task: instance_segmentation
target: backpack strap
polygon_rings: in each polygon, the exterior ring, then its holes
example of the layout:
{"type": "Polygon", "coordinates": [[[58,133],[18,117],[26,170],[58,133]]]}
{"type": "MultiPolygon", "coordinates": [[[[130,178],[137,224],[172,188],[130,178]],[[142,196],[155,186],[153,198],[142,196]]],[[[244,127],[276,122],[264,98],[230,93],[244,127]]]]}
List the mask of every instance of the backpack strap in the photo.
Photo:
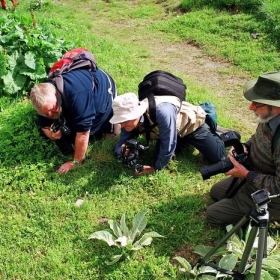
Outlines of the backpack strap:
{"type": "Polygon", "coordinates": [[[144,129],[147,145],[148,146],[149,144],[151,131],[157,126],[156,119],[156,105],[154,93],[150,92],[147,95],[148,102],[149,108],[149,115],[151,120],[153,124],[151,126],[150,121],[146,114],[144,114],[144,125],[145,131],[144,129]]]}
{"type": "Polygon", "coordinates": [[[280,138],[280,124],[279,124],[276,129],[273,136],[271,143],[271,150],[272,154],[273,154],[276,147],[278,143],[278,141],[280,138]]]}
{"type": "Polygon", "coordinates": [[[150,141],[150,137],[151,133],[153,130],[157,125],[157,123],[153,123],[151,126],[150,121],[145,112],[144,115],[144,131],[140,133],[145,133],[146,143],[147,143],[146,145],[148,146],[150,141]]]}
{"type": "Polygon", "coordinates": [[[149,114],[151,119],[154,124],[156,124],[156,103],[154,94],[151,92],[150,91],[147,95],[149,107],[149,114]]]}

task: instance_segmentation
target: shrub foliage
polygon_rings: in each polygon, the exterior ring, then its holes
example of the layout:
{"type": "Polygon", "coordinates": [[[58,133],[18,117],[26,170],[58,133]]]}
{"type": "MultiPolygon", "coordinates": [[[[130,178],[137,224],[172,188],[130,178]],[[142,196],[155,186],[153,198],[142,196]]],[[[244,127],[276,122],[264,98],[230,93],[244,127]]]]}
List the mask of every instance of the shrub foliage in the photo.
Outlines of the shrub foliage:
{"type": "Polygon", "coordinates": [[[29,19],[25,18],[21,18],[15,14],[10,13],[0,19],[1,30],[0,31],[0,97],[5,96],[21,96],[26,94],[34,84],[41,81],[46,78],[50,66],[61,57],[62,53],[72,47],[69,43],[61,39],[57,39],[48,28],[37,25],[34,14],[32,11],[29,19]]]}

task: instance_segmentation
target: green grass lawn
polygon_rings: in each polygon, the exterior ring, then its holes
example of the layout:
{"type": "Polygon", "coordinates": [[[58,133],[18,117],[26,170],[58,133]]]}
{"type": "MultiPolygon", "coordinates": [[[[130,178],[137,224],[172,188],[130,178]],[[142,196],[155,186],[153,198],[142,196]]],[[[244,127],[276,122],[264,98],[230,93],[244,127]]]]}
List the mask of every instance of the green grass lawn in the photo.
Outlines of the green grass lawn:
{"type": "MultiPolygon", "coordinates": [[[[0,97],[0,187],[0,230],[1,234],[0,251],[0,279],[46,279],[50,280],[67,279],[83,280],[94,279],[144,279],[178,279],[183,278],[171,257],[178,254],[190,260],[195,245],[212,245],[225,234],[224,230],[209,226],[205,221],[205,209],[212,202],[208,194],[211,185],[224,177],[222,173],[206,181],[201,178],[199,167],[205,163],[197,151],[190,148],[186,149],[163,171],[144,177],[133,177],[133,170],[125,167],[114,158],[112,152],[116,139],[91,142],[85,163],[67,174],[59,175],[55,170],[69,158],[60,154],[54,143],[45,141],[40,137],[36,123],[36,115],[26,96],[13,101],[6,97],[0,97]],[[94,231],[110,228],[105,219],[119,219],[125,211],[128,224],[138,211],[148,209],[146,230],[159,232],[165,239],[154,239],[152,245],[134,253],[130,260],[123,261],[109,267],[104,263],[120,250],[96,240],[87,240],[94,231]],[[84,200],[81,206],[75,205],[78,199],[84,200]]],[[[257,76],[261,72],[279,68],[279,52],[272,46],[265,45],[265,33],[260,41],[248,40],[248,25],[258,27],[259,23],[247,14],[231,16],[223,12],[217,15],[211,8],[183,15],[175,13],[168,5],[168,1],[114,1],[69,1],[46,1],[40,10],[35,10],[35,16],[38,24],[49,26],[57,37],[92,50],[100,67],[108,71],[115,78],[120,94],[129,91],[137,91],[137,87],[143,76],[155,67],[164,69],[166,65],[161,61],[162,51],[155,46],[166,46],[176,42],[196,41],[204,53],[231,62],[232,66],[228,71],[233,75],[257,76]]],[[[238,93],[220,98],[205,84],[198,84],[191,77],[188,81],[189,100],[198,102],[206,99],[218,103],[218,111],[221,123],[235,126],[247,137],[254,129],[254,123],[249,127],[240,118],[239,110],[247,106],[238,93]]],[[[22,1],[14,12],[23,17],[29,17],[29,2],[22,1]]],[[[138,162],[152,162],[153,143],[138,162]]],[[[179,76],[185,78],[187,74],[178,69],[179,76]]],[[[7,11],[0,11],[1,18],[7,11]]]]}

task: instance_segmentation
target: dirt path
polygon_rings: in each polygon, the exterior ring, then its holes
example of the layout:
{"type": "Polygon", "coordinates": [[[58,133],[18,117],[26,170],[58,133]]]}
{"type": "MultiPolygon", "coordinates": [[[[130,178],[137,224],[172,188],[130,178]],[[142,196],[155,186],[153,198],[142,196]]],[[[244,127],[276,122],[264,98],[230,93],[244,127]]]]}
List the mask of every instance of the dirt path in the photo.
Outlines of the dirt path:
{"type": "MultiPolygon", "coordinates": [[[[248,109],[249,104],[243,97],[242,88],[245,83],[252,78],[247,74],[237,71],[233,71],[234,67],[229,63],[216,58],[207,56],[200,48],[187,42],[177,42],[171,41],[167,34],[151,32],[149,28],[154,21],[145,20],[141,21],[137,20],[127,20],[127,19],[108,21],[104,22],[101,18],[95,20],[94,26],[94,32],[113,40],[119,41],[120,35],[124,43],[142,46],[145,45],[149,54],[150,64],[151,58],[155,69],[167,69],[171,72],[180,73],[210,90],[218,96],[227,99],[227,111],[229,111],[229,118],[239,119],[242,116],[239,127],[235,128],[241,130],[243,135],[250,136],[253,132],[256,126],[252,114],[248,109]],[[108,29],[103,25],[108,25],[108,29]],[[106,34],[103,33],[106,28],[106,34]]],[[[161,15],[159,18],[163,18],[161,15]]]]}

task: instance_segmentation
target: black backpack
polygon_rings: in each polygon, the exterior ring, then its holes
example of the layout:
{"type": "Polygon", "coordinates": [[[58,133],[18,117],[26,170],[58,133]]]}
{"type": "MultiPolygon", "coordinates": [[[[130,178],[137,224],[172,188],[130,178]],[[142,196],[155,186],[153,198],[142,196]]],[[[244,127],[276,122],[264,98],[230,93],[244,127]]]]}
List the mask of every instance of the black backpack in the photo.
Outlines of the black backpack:
{"type": "Polygon", "coordinates": [[[149,107],[149,111],[150,117],[153,123],[152,127],[150,126],[149,121],[145,115],[145,124],[144,122],[145,127],[146,137],[148,143],[150,139],[150,133],[153,128],[157,125],[156,120],[156,107],[155,96],[175,96],[179,98],[181,102],[186,100],[186,86],[182,80],[178,77],[168,72],[160,70],[155,71],[151,72],[144,77],[142,82],[139,83],[138,88],[138,96],[140,101],[148,97],[149,107]]]}
{"type": "Polygon", "coordinates": [[[155,109],[156,105],[154,96],[163,96],[167,95],[172,96],[176,96],[182,101],[186,100],[186,86],[182,80],[178,77],[168,72],[160,70],[155,71],[151,72],[144,77],[142,82],[139,83],[138,88],[138,96],[140,101],[148,97],[149,105],[149,109],[151,120],[156,124],[156,113],[155,109]]]}

